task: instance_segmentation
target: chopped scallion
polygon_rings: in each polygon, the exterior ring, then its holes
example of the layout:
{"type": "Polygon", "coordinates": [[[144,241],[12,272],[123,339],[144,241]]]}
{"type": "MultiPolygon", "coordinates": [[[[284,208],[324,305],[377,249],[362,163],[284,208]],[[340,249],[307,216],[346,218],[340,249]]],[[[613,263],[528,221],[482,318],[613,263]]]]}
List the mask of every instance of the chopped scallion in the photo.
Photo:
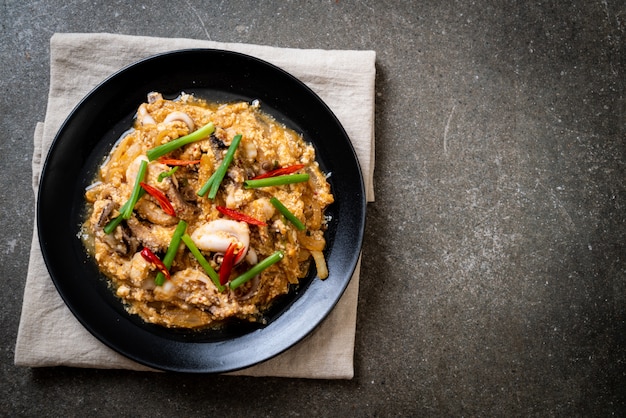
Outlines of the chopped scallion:
{"type": "Polygon", "coordinates": [[[220,284],[219,276],[199,250],[191,238],[188,234],[184,234],[181,238],[192,254],[211,279],[218,289],[219,291],[223,291],[225,287],[220,284]]]}
{"type": "Polygon", "coordinates": [[[150,161],[152,161],[177,149],[187,144],[201,140],[212,134],[216,130],[212,122],[211,122],[199,129],[189,134],[153,148],[146,153],[150,161]]]}
{"type": "Polygon", "coordinates": [[[216,170],[209,178],[202,187],[197,193],[197,195],[202,197],[206,195],[209,191],[212,185],[212,184],[216,177],[217,172],[216,170]]]}
{"type": "MultiPolygon", "coordinates": [[[[184,220],[180,220],[175,230],[166,253],[162,260],[164,265],[169,269],[170,268],[178,250],[182,236],[184,235],[187,227],[187,223],[184,220]]],[[[160,271],[155,278],[155,284],[160,286],[165,282],[165,276],[160,271]]]]}
{"type": "Polygon", "coordinates": [[[247,271],[230,281],[229,286],[231,289],[235,289],[242,285],[256,276],[269,267],[282,259],[284,255],[281,250],[275,252],[257,264],[247,271]]]}
{"type": "MultiPolygon", "coordinates": [[[[120,215],[110,221],[103,229],[105,233],[105,234],[109,234],[114,231],[114,230],[124,219],[122,215],[123,211],[124,213],[130,202],[131,201],[128,201],[119,209],[120,215]]],[[[142,187],[139,193],[139,198],[141,198],[146,192],[142,187]]]]}
{"type": "Polygon", "coordinates": [[[209,199],[215,199],[217,192],[226,173],[234,157],[235,152],[241,140],[242,136],[243,135],[239,134],[234,137],[222,162],[214,174],[216,176],[211,183],[210,189],[208,195],[209,199]]]}
{"type": "Polygon", "coordinates": [[[140,192],[142,189],[140,183],[143,182],[146,174],[148,163],[146,160],[142,160],[137,174],[132,192],[130,197],[128,201],[125,205],[124,211],[121,212],[123,219],[129,219],[132,215],[133,210],[136,203],[141,196],[140,192]]]}
{"type": "Polygon", "coordinates": [[[102,230],[106,233],[104,234],[109,234],[114,231],[117,226],[123,221],[123,219],[122,215],[120,215],[110,221],[102,230]]]}
{"type": "Polygon", "coordinates": [[[244,181],[244,188],[255,188],[277,186],[296,183],[305,182],[309,180],[309,174],[304,173],[302,174],[298,174],[284,175],[272,177],[257,179],[252,179],[244,181]]]}
{"type": "Polygon", "coordinates": [[[270,203],[284,215],[296,228],[300,230],[305,230],[305,225],[281,202],[275,197],[270,198],[270,203]]]}

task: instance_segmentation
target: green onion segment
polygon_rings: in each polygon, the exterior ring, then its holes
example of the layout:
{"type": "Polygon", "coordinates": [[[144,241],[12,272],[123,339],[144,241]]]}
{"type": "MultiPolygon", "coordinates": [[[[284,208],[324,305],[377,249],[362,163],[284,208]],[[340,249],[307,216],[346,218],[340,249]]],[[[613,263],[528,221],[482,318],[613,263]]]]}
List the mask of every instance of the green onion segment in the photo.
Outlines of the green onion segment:
{"type": "Polygon", "coordinates": [[[229,286],[231,289],[235,289],[242,285],[269,267],[282,259],[284,255],[281,250],[275,252],[257,264],[247,271],[231,281],[230,280],[229,286]]]}
{"type": "Polygon", "coordinates": [[[103,230],[105,234],[109,234],[122,222],[123,218],[121,215],[120,215],[110,221],[103,229],[103,230]]]}
{"type": "Polygon", "coordinates": [[[305,230],[305,225],[286,207],[275,197],[270,198],[270,203],[284,215],[297,229],[301,230],[305,230]]]}
{"type": "Polygon", "coordinates": [[[255,188],[277,186],[296,183],[305,182],[309,180],[309,174],[304,173],[300,174],[283,175],[259,179],[255,179],[245,180],[244,183],[245,188],[255,188]]]}
{"type": "Polygon", "coordinates": [[[147,151],[146,156],[147,154],[149,160],[152,161],[177,149],[187,144],[201,140],[212,134],[216,130],[212,122],[211,122],[199,129],[189,134],[166,143],[147,151]]]}
{"type": "Polygon", "coordinates": [[[216,177],[217,172],[216,170],[209,178],[202,187],[197,193],[197,195],[202,197],[206,195],[209,191],[216,177]]]}
{"type": "Polygon", "coordinates": [[[214,174],[215,177],[211,183],[210,188],[208,195],[209,199],[215,199],[217,192],[222,181],[226,173],[228,168],[232,161],[236,150],[241,140],[242,136],[243,135],[239,134],[234,137],[222,162],[214,174]]]}
{"type": "Polygon", "coordinates": [[[144,159],[140,165],[131,196],[119,210],[120,214],[109,222],[103,229],[106,234],[110,234],[123,220],[128,219],[132,216],[132,212],[137,201],[145,194],[145,190],[140,185],[144,178],[147,168],[147,163],[144,159]]]}
{"type": "Polygon", "coordinates": [[[184,243],[188,248],[192,254],[211,279],[216,286],[220,292],[224,290],[224,286],[220,285],[219,276],[199,250],[189,235],[185,233],[181,238],[184,243]]]}
{"type": "Polygon", "coordinates": [[[124,206],[124,210],[125,211],[121,212],[123,219],[129,219],[132,215],[133,210],[136,203],[141,196],[140,191],[142,188],[139,183],[143,182],[146,174],[148,163],[146,160],[142,160],[135,181],[134,186],[129,199],[124,206]]]}
{"type": "MultiPolygon", "coordinates": [[[[162,260],[164,265],[169,269],[171,266],[179,247],[182,236],[184,235],[187,227],[187,223],[183,220],[179,220],[178,224],[171,239],[168,249],[165,255],[162,260]]],[[[155,278],[155,284],[160,286],[165,282],[165,276],[160,271],[155,278]]]]}

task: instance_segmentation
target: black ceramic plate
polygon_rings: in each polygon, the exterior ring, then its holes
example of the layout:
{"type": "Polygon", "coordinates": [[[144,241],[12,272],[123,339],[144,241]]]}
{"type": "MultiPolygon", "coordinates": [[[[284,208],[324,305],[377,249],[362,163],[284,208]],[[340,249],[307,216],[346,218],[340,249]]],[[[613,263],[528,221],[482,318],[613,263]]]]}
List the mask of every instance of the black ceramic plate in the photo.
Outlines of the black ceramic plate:
{"type": "Polygon", "coordinates": [[[70,115],[56,136],[44,166],[39,190],[37,216],[40,242],[47,267],[60,294],[71,311],[92,334],[108,346],[131,359],[153,368],[171,371],[205,373],[227,372],[251,366],[279,354],[301,340],[318,326],[331,311],[343,293],[354,271],[360,251],[364,231],[365,197],[360,168],[348,137],[337,119],[320,98],[301,82],[281,69],[253,57],[219,50],[194,49],[167,53],[149,58],[132,65],[111,76],[84,98],[70,115]],[[327,257],[329,276],[325,281],[314,278],[314,271],[291,293],[279,301],[268,314],[265,326],[233,323],[220,331],[183,331],[146,324],[136,316],[129,315],[107,285],[107,281],[87,254],[78,236],[84,215],[84,190],[93,180],[97,168],[120,135],[131,126],[135,111],[151,91],[161,92],[166,98],[174,98],[184,91],[211,101],[259,100],[264,111],[299,132],[314,145],[321,168],[331,174],[329,181],[336,201],[327,209],[331,219],[327,233],[327,257]]]}

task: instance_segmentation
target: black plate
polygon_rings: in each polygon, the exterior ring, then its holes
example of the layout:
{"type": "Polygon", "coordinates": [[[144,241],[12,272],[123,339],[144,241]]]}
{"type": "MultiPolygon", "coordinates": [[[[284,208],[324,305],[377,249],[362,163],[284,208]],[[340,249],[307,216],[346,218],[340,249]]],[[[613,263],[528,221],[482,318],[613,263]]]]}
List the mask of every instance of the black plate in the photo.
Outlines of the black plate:
{"type": "Polygon", "coordinates": [[[301,340],[318,326],[333,308],[343,293],[355,269],[363,239],[365,212],[365,193],[360,168],[350,141],[338,120],[320,98],[299,80],[275,66],[250,56],[219,50],[195,49],[162,54],[138,62],[111,76],[86,96],[72,112],[56,136],[44,166],[39,190],[37,216],[40,243],[45,261],[53,281],[68,307],[82,324],[103,343],[131,359],[153,368],[181,372],[212,373],[232,371],[250,366],[275,356],[301,340]],[[331,220],[327,235],[327,259],[330,276],[323,282],[310,274],[299,287],[281,300],[267,315],[267,326],[233,323],[223,330],[201,332],[174,330],[148,324],[126,312],[121,303],[107,286],[107,282],[85,250],[78,236],[84,213],[84,190],[93,180],[96,169],[115,142],[131,125],[135,111],[150,91],[156,91],[171,99],[184,91],[212,101],[259,100],[264,111],[304,135],[305,140],[314,145],[321,168],[331,174],[329,181],[336,200],[328,209],[331,220]]]}

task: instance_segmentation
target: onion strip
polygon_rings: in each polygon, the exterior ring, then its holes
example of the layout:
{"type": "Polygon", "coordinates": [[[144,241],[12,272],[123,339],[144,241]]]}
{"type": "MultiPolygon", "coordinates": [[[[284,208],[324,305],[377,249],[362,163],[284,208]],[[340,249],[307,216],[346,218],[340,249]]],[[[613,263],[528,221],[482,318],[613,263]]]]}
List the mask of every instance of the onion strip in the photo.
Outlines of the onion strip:
{"type": "Polygon", "coordinates": [[[322,251],[310,251],[310,252],[314,259],[316,265],[317,273],[318,277],[323,280],[327,278],[329,274],[325,258],[322,251]]]}

